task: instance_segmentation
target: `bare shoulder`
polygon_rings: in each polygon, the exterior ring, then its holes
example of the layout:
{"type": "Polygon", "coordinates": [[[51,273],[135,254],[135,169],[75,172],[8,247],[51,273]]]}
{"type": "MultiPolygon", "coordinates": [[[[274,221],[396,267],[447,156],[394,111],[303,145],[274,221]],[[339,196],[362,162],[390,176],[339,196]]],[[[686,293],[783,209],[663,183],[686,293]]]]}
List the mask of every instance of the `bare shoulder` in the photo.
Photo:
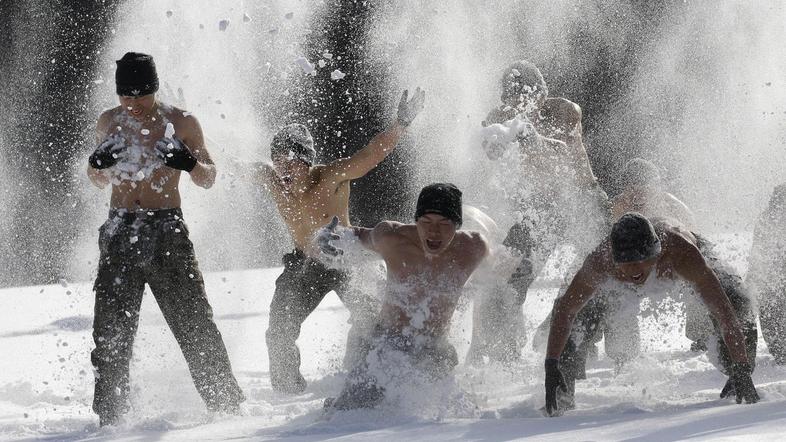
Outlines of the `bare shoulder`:
{"type": "Polygon", "coordinates": [[[691,262],[702,256],[696,245],[694,236],[688,231],[682,229],[678,226],[661,223],[655,227],[661,238],[664,253],[672,262],[691,262]]]}
{"type": "Polygon", "coordinates": [[[486,256],[489,252],[489,247],[488,242],[482,233],[477,231],[461,230],[456,232],[456,234],[459,245],[468,253],[480,257],[486,256]]]}
{"type": "Polygon", "coordinates": [[[102,137],[108,135],[112,128],[112,123],[115,118],[121,111],[120,106],[104,110],[99,116],[97,120],[96,129],[98,135],[102,137]]]}
{"type": "Polygon", "coordinates": [[[382,248],[386,245],[395,245],[404,242],[410,242],[417,238],[417,231],[415,226],[411,224],[404,224],[393,221],[381,221],[374,227],[372,235],[375,247],[382,248]]]}
{"type": "Polygon", "coordinates": [[[511,108],[507,112],[500,107],[495,107],[488,113],[485,119],[482,123],[483,127],[493,124],[500,124],[515,117],[515,110],[511,108]]]}
{"type": "Polygon", "coordinates": [[[199,127],[199,121],[192,113],[188,111],[175,106],[163,103],[159,103],[162,114],[166,117],[166,119],[174,125],[176,130],[191,130],[199,127]]]}
{"type": "Polygon", "coordinates": [[[577,104],[565,98],[559,97],[547,98],[543,106],[544,108],[556,116],[560,116],[568,118],[580,119],[582,112],[581,107],[577,104]]]}

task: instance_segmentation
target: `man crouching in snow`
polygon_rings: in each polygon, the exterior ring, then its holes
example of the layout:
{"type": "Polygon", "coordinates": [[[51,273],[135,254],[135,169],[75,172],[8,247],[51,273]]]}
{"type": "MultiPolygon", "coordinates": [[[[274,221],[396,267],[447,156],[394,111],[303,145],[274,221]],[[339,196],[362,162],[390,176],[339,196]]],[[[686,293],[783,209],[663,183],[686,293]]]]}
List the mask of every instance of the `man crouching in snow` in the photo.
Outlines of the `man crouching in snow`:
{"type": "MultiPolygon", "coordinates": [[[[468,279],[488,253],[488,244],[479,232],[458,230],[462,223],[462,192],[452,184],[438,183],[423,188],[418,199],[414,224],[402,224],[390,221],[383,221],[373,228],[348,227],[364,247],[379,254],[386,263],[388,276],[384,301],[369,345],[359,363],[351,372],[344,388],[338,398],[326,400],[325,407],[343,410],[376,406],[382,399],[384,394],[383,382],[375,376],[378,360],[391,351],[405,356],[408,361],[431,377],[440,378],[448,374],[458,363],[457,351],[445,338],[462,289],[468,279]]],[[[339,239],[337,218],[319,232],[316,239],[323,253],[334,256],[342,254],[343,250],[336,248],[330,241],[339,239]]]]}
{"type": "Polygon", "coordinates": [[[658,280],[682,279],[689,283],[712,316],[719,350],[720,368],[729,378],[721,393],[721,397],[736,396],[736,402],[756,403],[759,398],[751,378],[756,355],[757,330],[750,300],[733,285],[736,279],[727,274],[711,254],[702,255],[707,249],[703,238],[673,225],[664,219],[652,218],[652,222],[639,213],[631,212],[624,215],[613,225],[610,235],[586,259],[564,294],[554,305],[545,363],[546,413],[554,416],[574,406],[575,379],[584,379],[587,350],[594,343],[593,334],[598,332],[605,317],[614,314],[626,300],[609,296],[612,288],[629,288],[624,292],[631,299],[646,295],[657,287],[658,280]]]}

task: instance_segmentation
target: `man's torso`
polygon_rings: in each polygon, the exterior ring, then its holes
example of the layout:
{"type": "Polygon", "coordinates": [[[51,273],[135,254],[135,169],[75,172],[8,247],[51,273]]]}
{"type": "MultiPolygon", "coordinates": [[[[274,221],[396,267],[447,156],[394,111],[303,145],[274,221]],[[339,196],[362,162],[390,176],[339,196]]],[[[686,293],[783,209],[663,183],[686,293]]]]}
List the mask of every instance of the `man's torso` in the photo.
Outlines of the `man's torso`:
{"type": "Polygon", "coordinates": [[[426,257],[419,244],[415,226],[402,226],[396,242],[380,252],[386,263],[388,276],[385,298],[379,320],[383,326],[399,330],[406,328],[411,332],[431,336],[442,336],[447,330],[461,294],[463,287],[480,261],[471,249],[476,248],[475,239],[468,232],[458,232],[450,246],[445,252],[432,258],[426,257]]]}
{"type": "Polygon", "coordinates": [[[296,249],[304,251],[308,256],[319,257],[319,250],[312,244],[313,237],[317,230],[329,223],[333,216],[338,216],[341,224],[350,225],[348,210],[350,191],[350,181],[336,182],[325,180],[321,173],[321,166],[314,166],[310,172],[310,182],[302,185],[291,183],[274,173],[271,185],[272,194],[280,214],[288,228],[296,249]]]}
{"type": "Polygon", "coordinates": [[[105,137],[114,134],[121,136],[126,144],[126,148],[116,165],[108,170],[112,185],[111,207],[131,209],[162,209],[179,207],[181,203],[179,188],[180,171],[166,166],[156,153],[154,148],[157,141],[164,137],[168,123],[172,123],[176,135],[182,139],[187,137],[181,125],[183,111],[160,103],[153,115],[141,120],[135,119],[119,107],[108,110],[110,121],[105,137]]]}

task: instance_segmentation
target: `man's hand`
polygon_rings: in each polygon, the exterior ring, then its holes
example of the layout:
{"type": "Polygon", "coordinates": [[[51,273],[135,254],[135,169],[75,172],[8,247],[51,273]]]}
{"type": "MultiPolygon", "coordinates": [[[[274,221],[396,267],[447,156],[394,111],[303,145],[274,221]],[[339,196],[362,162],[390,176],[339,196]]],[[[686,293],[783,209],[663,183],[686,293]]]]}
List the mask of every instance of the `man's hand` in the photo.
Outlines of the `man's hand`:
{"type": "Polygon", "coordinates": [[[735,395],[737,404],[741,404],[743,400],[747,403],[757,403],[760,399],[751,378],[752,370],[750,364],[746,363],[734,362],[731,368],[731,375],[720,393],[721,399],[735,395]]]}
{"type": "Polygon", "coordinates": [[[516,138],[521,146],[539,148],[541,147],[541,140],[539,135],[533,124],[527,119],[523,118],[516,128],[517,133],[516,138]]]}
{"type": "Polygon", "coordinates": [[[318,230],[315,236],[315,241],[321,252],[322,253],[334,257],[341,255],[343,251],[330,244],[330,241],[339,240],[340,236],[336,232],[339,221],[338,217],[334,216],[330,223],[318,230]]]}
{"type": "Polygon", "coordinates": [[[418,87],[417,87],[412,99],[408,101],[408,89],[403,91],[398,107],[398,112],[397,116],[398,122],[401,126],[406,127],[410,125],[415,118],[424,108],[425,92],[418,87]]]}
{"type": "Polygon", "coordinates": [[[117,163],[119,156],[126,148],[124,140],[117,134],[112,134],[105,139],[94,151],[89,158],[89,162],[90,166],[96,169],[105,169],[113,166],[117,163]]]}
{"type": "Polygon", "coordinates": [[[557,399],[557,388],[560,388],[562,391],[567,393],[568,389],[567,384],[563,375],[559,368],[557,359],[549,358],[545,360],[545,380],[546,402],[546,413],[550,416],[558,416],[560,411],[558,408],[557,399]]]}
{"type": "Polygon", "coordinates": [[[171,138],[163,138],[157,141],[155,147],[157,155],[161,158],[165,165],[171,168],[191,172],[197,164],[197,160],[190,151],[188,147],[176,136],[171,138]]]}

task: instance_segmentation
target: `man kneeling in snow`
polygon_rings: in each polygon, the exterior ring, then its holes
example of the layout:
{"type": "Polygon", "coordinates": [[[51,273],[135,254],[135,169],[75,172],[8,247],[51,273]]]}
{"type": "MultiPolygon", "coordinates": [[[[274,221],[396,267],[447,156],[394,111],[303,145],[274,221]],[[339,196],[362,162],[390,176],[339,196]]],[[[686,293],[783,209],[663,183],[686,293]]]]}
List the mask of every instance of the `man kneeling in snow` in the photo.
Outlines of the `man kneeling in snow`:
{"type": "Polygon", "coordinates": [[[720,351],[721,370],[730,377],[721,393],[721,397],[736,396],[737,402],[756,403],[759,399],[751,378],[755,360],[757,335],[755,320],[749,299],[739,290],[725,290],[723,281],[731,279],[721,275],[722,269],[715,267],[713,259],[702,254],[704,247],[702,238],[672,225],[663,219],[653,218],[654,223],[638,213],[631,212],[624,215],[615,223],[609,236],[589,255],[564,294],[554,305],[545,363],[546,413],[553,415],[574,407],[575,379],[585,379],[585,365],[588,346],[594,342],[592,335],[600,329],[600,322],[614,308],[615,300],[606,297],[609,282],[613,287],[638,289],[640,297],[653,289],[652,284],[662,279],[681,278],[691,284],[713,318],[720,351]]]}
{"type": "MultiPolygon", "coordinates": [[[[336,219],[320,231],[316,239],[323,253],[334,256],[342,254],[343,250],[336,248],[330,241],[341,239],[337,229],[351,230],[364,247],[379,254],[386,263],[388,276],[385,297],[370,343],[359,363],[352,371],[340,396],[326,400],[326,407],[343,410],[375,406],[381,401],[384,393],[384,380],[375,376],[380,360],[396,360],[390,357],[393,352],[435,379],[446,376],[458,363],[458,357],[454,348],[445,338],[462,289],[468,279],[488,253],[488,244],[479,232],[458,230],[462,223],[462,192],[452,184],[440,183],[423,188],[418,199],[414,224],[403,224],[385,220],[372,229],[359,227],[339,228],[336,219]]],[[[384,371],[392,367],[379,367],[384,371]]]]}

